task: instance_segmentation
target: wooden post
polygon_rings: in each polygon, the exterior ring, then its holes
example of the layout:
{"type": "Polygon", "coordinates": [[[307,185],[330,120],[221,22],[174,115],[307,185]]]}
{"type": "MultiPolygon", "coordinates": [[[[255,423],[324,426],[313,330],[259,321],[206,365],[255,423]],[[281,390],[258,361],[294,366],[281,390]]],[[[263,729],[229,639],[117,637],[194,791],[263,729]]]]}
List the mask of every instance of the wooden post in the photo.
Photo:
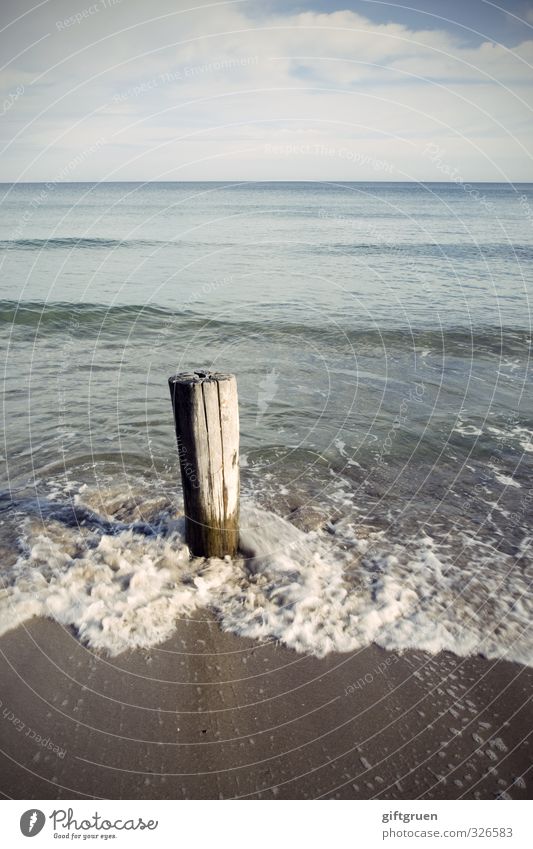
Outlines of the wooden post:
{"type": "Polygon", "coordinates": [[[239,424],[237,386],[235,375],[199,370],[194,372],[177,374],[168,379],[173,408],[184,497],[186,520],[186,542],[195,556],[214,557],[235,556],[239,540],[239,424]]]}

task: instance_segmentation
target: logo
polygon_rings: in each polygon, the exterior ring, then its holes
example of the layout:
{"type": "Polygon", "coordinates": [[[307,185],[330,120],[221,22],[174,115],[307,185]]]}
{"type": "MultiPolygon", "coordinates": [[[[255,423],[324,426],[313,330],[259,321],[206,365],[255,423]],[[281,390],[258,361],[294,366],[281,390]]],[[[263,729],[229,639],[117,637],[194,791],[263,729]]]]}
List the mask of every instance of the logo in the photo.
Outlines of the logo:
{"type": "Polygon", "coordinates": [[[270,403],[274,398],[278,390],[278,380],[279,374],[274,367],[258,384],[258,399],[257,403],[258,409],[256,417],[256,426],[260,423],[268,408],[270,403]]]}
{"type": "Polygon", "coordinates": [[[20,819],[20,829],[23,835],[27,837],[32,837],[38,834],[44,826],[46,818],[43,812],[37,809],[30,809],[23,813],[20,819]]]}

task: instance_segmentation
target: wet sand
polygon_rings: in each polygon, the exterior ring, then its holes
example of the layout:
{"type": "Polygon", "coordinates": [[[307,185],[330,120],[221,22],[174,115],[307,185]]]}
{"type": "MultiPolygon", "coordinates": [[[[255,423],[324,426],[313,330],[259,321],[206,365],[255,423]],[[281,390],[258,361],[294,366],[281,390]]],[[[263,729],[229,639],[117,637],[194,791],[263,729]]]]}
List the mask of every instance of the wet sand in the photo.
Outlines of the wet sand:
{"type": "Polygon", "coordinates": [[[155,649],[125,653],[113,659],[87,650],[69,631],[48,620],[36,619],[1,637],[0,789],[8,798],[210,798],[358,798],[363,799],[530,798],[528,774],[532,762],[531,749],[533,671],[517,664],[443,654],[433,657],[416,650],[399,655],[371,646],[354,654],[331,654],[323,660],[223,633],[207,611],[179,624],[173,638],[155,649]]]}

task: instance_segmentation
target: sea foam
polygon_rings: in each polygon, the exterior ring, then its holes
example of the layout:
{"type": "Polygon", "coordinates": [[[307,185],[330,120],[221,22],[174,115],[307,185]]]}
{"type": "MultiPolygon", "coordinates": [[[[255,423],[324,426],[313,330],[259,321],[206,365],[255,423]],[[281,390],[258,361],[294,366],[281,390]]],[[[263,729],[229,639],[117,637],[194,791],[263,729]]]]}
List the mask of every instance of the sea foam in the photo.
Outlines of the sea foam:
{"type": "Polygon", "coordinates": [[[74,629],[80,640],[93,649],[116,655],[126,650],[156,646],[172,636],[178,621],[205,607],[214,611],[223,630],[261,641],[277,641],[296,651],[322,656],[332,651],[351,652],[372,642],[392,651],[415,648],[433,653],[448,650],[462,656],[477,654],[533,665],[533,646],[527,635],[533,604],[525,556],[509,557],[488,547],[480,548],[473,539],[464,538],[465,561],[457,564],[427,535],[400,543],[389,540],[383,532],[363,532],[346,518],[331,527],[305,533],[275,514],[251,506],[243,510],[241,541],[243,556],[232,561],[191,559],[183,538],[182,523],[169,521],[152,535],[139,534],[133,526],[114,535],[64,527],[51,520],[45,527],[26,521],[23,552],[9,571],[0,603],[0,634],[36,616],[46,616],[74,629]]]}

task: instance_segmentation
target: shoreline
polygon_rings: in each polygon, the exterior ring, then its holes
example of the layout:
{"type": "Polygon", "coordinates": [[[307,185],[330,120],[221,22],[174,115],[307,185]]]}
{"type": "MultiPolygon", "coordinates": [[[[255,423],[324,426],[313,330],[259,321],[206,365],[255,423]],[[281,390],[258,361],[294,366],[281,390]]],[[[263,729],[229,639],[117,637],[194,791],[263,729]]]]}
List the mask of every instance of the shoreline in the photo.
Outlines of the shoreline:
{"type": "Polygon", "coordinates": [[[533,669],[501,660],[489,661],[479,657],[460,658],[446,652],[433,657],[421,651],[388,652],[373,645],[352,654],[331,654],[321,659],[222,632],[211,613],[199,610],[197,618],[180,620],[171,639],[151,650],[126,652],[112,659],[84,648],[70,631],[50,620],[36,618],[0,637],[0,660],[3,684],[0,709],[1,789],[6,798],[191,799],[252,798],[308,799],[313,798],[387,799],[530,798],[526,775],[531,763],[529,737],[532,724],[529,704],[533,681],[533,669]]]}

